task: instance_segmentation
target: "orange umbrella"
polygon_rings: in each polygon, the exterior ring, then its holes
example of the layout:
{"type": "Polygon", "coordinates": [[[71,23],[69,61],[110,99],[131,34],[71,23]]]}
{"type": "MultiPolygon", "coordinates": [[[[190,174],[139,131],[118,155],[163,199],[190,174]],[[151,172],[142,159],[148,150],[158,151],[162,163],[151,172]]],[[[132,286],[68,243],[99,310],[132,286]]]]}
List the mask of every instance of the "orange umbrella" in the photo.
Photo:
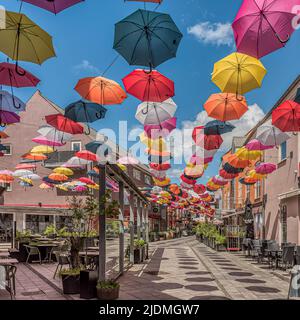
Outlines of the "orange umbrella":
{"type": "Polygon", "coordinates": [[[185,175],[195,178],[201,177],[204,173],[204,169],[203,166],[199,165],[196,166],[192,168],[186,167],[184,170],[185,175]]]}
{"type": "Polygon", "coordinates": [[[0,132],[0,139],[5,139],[9,137],[5,132],[1,131],[0,132]]]}
{"type": "Polygon", "coordinates": [[[24,159],[36,161],[43,161],[47,159],[48,157],[42,154],[26,153],[28,154],[25,154],[21,157],[24,159]]]}
{"type": "Polygon", "coordinates": [[[240,159],[234,154],[233,154],[227,158],[227,162],[233,167],[236,168],[245,168],[249,166],[251,164],[249,160],[244,160],[240,159]]]}
{"type": "Polygon", "coordinates": [[[15,180],[14,179],[12,176],[11,176],[3,174],[0,174],[0,182],[3,183],[9,183],[15,180]]]}
{"type": "Polygon", "coordinates": [[[217,93],[219,94],[214,94],[210,96],[206,103],[204,104],[204,108],[207,112],[209,116],[218,120],[223,121],[227,121],[231,120],[240,119],[241,117],[248,109],[247,103],[245,97],[238,97],[238,100],[236,94],[230,93],[217,93]]]}
{"type": "Polygon", "coordinates": [[[78,81],[77,85],[75,86],[75,90],[85,99],[101,105],[108,105],[121,104],[127,97],[126,93],[118,83],[112,80],[102,77],[87,77],[89,78],[84,78],[78,81]]]}
{"type": "Polygon", "coordinates": [[[68,177],[67,176],[63,174],[52,173],[47,177],[51,180],[56,181],[67,181],[68,179],[68,177]]]}

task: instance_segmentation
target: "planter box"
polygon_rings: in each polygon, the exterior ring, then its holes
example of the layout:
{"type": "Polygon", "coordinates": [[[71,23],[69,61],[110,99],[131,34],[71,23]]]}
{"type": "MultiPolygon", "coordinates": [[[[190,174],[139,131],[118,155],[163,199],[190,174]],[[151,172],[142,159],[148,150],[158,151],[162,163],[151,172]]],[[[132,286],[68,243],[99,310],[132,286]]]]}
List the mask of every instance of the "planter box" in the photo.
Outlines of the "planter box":
{"type": "Polygon", "coordinates": [[[80,276],[78,275],[63,275],[61,276],[62,280],[63,293],[66,294],[79,294],[80,292],[80,276]]]}
{"type": "Polygon", "coordinates": [[[97,291],[96,289],[98,277],[98,271],[93,271],[85,270],[80,272],[80,298],[85,299],[92,299],[97,297],[97,291]]]}
{"type": "MultiPolygon", "coordinates": [[[[30,243],[28,242],[20,242],[19,245],[19,253],[17,259],[20,262],[26,262],[26,261],[28,254],[26,249],[24,245],[28,245],[30,243]]],[[[31,261],[32,257],[30,257],[29,262],[31,261]]]]}
{"type": "Polygon", "coordinates": [[[102,288],[97,288],[97,296],[99,300],[115,300],[119,298],[119,287],[117,287],[112,289],[102,288]]]}
{"type": "Polygon", "coordinates": [[[136,248],[138,249],[134,249],[134,264],[138,264],[143,262],[142,249],[143,248],[136,248]]]}

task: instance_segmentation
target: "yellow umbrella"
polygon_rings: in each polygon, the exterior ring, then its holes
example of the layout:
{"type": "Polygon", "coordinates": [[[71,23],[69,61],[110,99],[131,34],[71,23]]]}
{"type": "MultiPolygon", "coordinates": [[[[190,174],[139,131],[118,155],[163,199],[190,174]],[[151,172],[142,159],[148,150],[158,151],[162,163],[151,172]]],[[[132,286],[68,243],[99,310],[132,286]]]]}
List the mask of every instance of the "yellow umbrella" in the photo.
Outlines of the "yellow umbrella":
{"type": "Polygon", "coordinates": [[[33,183],[32,179],[22,177],[18,178],[22,181],[23,181],[29,184],[33,184],[33,183]]]}
{"type": "Polygon", "coordinates": [[[253,57],[240,53],[235,52],[230,55],[215,63],[214,68],[212,75],[212,81],[220,88],[222,92],[231,93],[236,93],[237,95],[241,95],[254,89],[261,86],[263,79],[267,72],[262,63],[257,59],[253,57]]]}
{"type": "Polygon", "coordinates": [[[260,151],[249,150],[244,147],[240,148],[235,154],[239,159],[246,160],[256,160],[262,156],[262,152],[260,151]]]}
{"type": "Polygon", "coordinates": [[[141,135],[140,133],[140,141],[144,144],[150,149],[161,151],[165,151],[167,146],[166,145],[165,140],[161,138],[157,139],[149,139],[145,133],[144,131],[141,135]]]}
{"type": "Polygon", "coordinates": [[[125,170],[127,169],[125,165],[118,163],[117,162],[117,166],[123,171],[127,171],[125,170]]]}
{"type": "Polygon", "coordinates": [[[60,185],[56,185],[56,188],[64,191],[68,191],[68,188],[66,186],[60,185]]]}
{"type": "Polygon", "coordinates": [[[99,185],[97,184],[93,184],[95,185],[87,185],[88,188],[92,189],[99,190],[99,185]]]}
{"type": "Polygon", "coordinates": [[[54,169],[53,172],[58,174],[62,174],[68,176],[72,176],[74,174],[73,170],[70,169],[65,167],[58,167],[54,169]]]}
{"type": "Polygon", "coordinates": [[[208,168],[209,164],[208,162],[206,165],[205,163],[203,167],[204,169],[205,170],[208,168]]]}
{"type": "Polygon", "coordinates": [[[39,154],[47,154],[55,152],[53,148],[48,146],[40,145],[41,146],[37,146],[31,149],[30,153],[39,154]]]}
{"type": "MultiPolygon", "coordinates": [[[[55,56],[55,52],[53,47],[52,38],[49,34],[28,18],[26,15],[14,12],[6,11],[5,14],[5,20],[3,21],[6,25],[6,27],[0,29],[0,51],[1,51],[15,61],[26,61],[34,63],[41,64],[48,59],[55,56]]],[[[0,17],[0,23],[3,18],[0,17]]]]}
{"type": "Polygon", "coordinates": [[[250,172],[249,170],[247,177],[246,175],[246,179],[248,177],[258,180],[266,178],[267,176],[266,174],[262,174],[256,173],[256,171],[255,170],[251,170],[250,172]]]}

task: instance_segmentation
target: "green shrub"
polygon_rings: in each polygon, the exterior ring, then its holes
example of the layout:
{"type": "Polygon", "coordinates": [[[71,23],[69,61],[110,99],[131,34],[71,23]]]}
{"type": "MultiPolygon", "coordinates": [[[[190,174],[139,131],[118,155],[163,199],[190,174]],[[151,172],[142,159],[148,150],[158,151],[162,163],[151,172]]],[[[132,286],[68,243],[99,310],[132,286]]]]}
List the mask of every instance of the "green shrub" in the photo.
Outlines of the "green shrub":
{"type": "Polygon", "coordinates": [[[104,280],[106,281],[101,281],[97,283],[97,288],[100,289],[111,289],[118,288],[120,286],[119,283],[113,280],[104,280]]]}

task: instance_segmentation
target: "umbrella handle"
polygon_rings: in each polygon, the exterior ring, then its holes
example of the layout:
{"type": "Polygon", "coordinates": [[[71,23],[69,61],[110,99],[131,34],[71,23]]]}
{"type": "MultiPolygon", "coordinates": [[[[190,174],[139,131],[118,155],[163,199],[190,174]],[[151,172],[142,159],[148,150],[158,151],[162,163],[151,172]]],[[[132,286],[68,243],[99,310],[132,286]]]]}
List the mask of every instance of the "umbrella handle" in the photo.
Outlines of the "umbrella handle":
{"type": "Polygon", "coordinates": [[[16,73],[21,76],[25,76],[26,72],[25,70],[22,71],[24,72],[20,71],[18,63],[18,61],[16,61],[15,68],[16,73]]]}
{"type": "Polygon", "coordinates": [[[289,41],[290,37],[289,33],[288,35],[287,33],[287,38],[284,40],[283,41],[277,33],[275,34],[278,40],[283,44],[287,43],[289,41]]]}
{"type": "Polygon", "coordinates": [[[240,99],[239,96],[239,95],[240,94],[236,93],[236,97],[237,101],[243,101],[244,99],[242,95],[240,99]]]}
{"type": "Polygon", "coordinates": [[[12,95],[13,103],[15,109],[20,109],[21,108],[21,104],[19,102],[18,106],[17,106],[14,95],[12,95]]]}
{"type": "Polygon", "coordinates": [[[6,126],[6,124],[1,122],[0,125],[1,128],[5,128],[6,126]]]}
{"type": "Polygon", "coordinates": [[[96,114],[97,119],[103,119],[104,118],[103,113],[102,111],[98,112],[96,114]]]}
{"type": "Polygon", "coordinates": [[[88,135],[86,136],[90,135],[91,131],[89,126],[87,126],[88,131],[85,131],[85,135],[88,135]]]}
{"type": "Polygon", "coordinates": [[[144,110],[143,108],[142,113],[144,115],[148,114],[149,110],[149,106],[147,102],[147,107],[145,111],[144,110]]]}

